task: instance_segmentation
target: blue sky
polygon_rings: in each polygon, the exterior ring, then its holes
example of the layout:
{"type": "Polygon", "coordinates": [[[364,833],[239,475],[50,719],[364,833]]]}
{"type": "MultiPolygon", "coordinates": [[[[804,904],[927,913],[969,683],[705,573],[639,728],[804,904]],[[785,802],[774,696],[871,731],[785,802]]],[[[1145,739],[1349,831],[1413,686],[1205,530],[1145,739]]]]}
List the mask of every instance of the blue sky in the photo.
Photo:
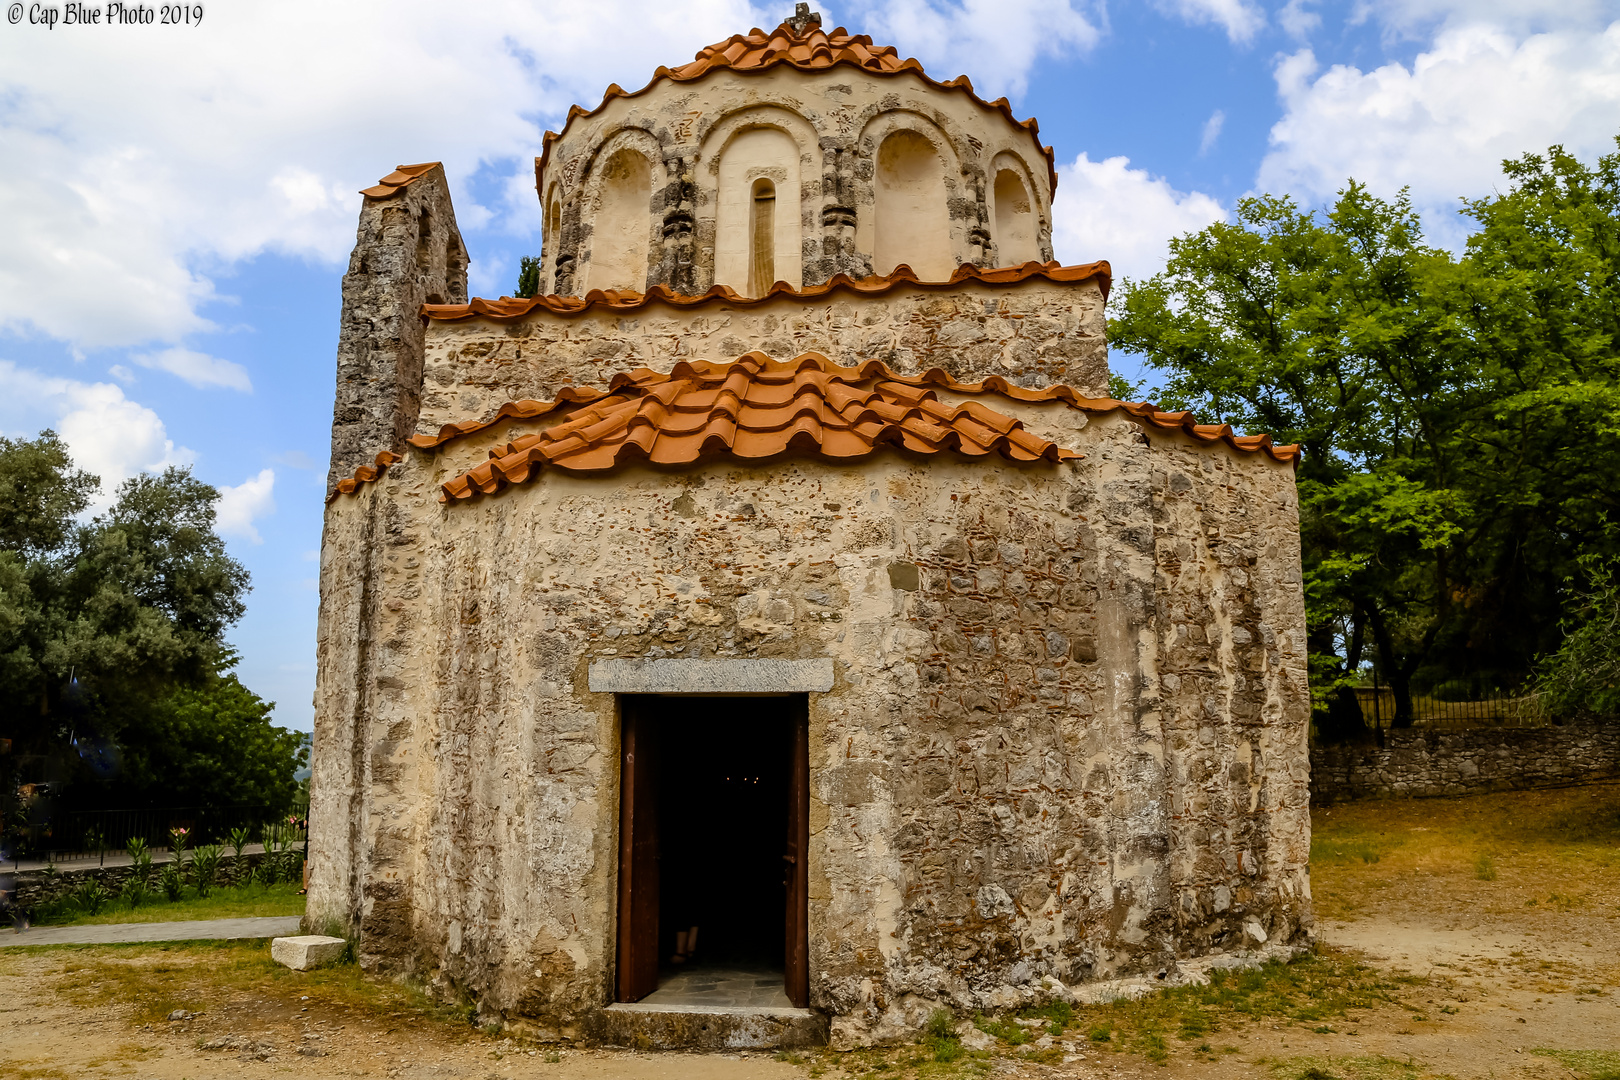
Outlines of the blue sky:
{"type": "MultiPolygon", "coordinates": [[[[245,683],[277,704],[278,723],[311,728],[317,576],[340,285],[363,188],[402,162],[445,161],[479,296],[512,291],[519,257],[540,251],[531,159],[574,100],[593,107],[610,81],[638,88],[658,65],[683,63],[701,46],[792,13],[790,1],[762,8],[735,1],[457,4],[288,1],[271,5],[211,4],[195,27],[0,26],[0,368],[0,433],[17,437],[55,426],[81,462],[108,482],[175,462],[222,489],[221,532],[254,578],[247,616],[232,633],[245,683]]],[[[1076,0],[907,0],[901,3],[821,5],[827,27],[842,24],[919,58],[937,79],[967,73],[985,96],[1010,95],[1017,114],[1036,116],[1062,167],[1054,239],[1063,262],[1109,258],[1122,276],[1153,274],[1169,237],[1220,220],[1245,193],[1273,190],[1318,206],[1353,174],[1386,196],[1406,185],[1438,242],[1461,242],[1456,200],[1499,185],[1499,159],[1561,142],[1590,161],[1620,133],[1620,0],[1372,0],[1357,3],[1188,0],[1109,4],[1076,0]]]]}

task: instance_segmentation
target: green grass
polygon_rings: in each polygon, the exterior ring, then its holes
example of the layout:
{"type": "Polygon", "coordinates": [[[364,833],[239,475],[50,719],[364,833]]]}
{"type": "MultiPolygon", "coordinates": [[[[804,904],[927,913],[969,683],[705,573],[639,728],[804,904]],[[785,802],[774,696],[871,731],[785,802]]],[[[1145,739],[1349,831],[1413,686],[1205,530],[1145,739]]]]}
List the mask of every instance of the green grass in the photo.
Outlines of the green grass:
{"type": "Polygon", "coordinates": [[[1554,1059],[1576,1073],[1584,1080],[1620,1080],[1620,1051],[1606,1050],[1558,1050],[1546,1048],[1533,1048],[1530,1053],[1554,1059]]]}
{"type": "Polygon", "coordinates": [[[1282,1020],[1313,1029],[1328,1020],[1344,1018],[1351,1012],[1399,1002],[1402,991],[1426,980],[1384,974],[1344,953],[1329,949],[1320,949],[1293,963],[1272,962],[1256,969],[1214,972],[1209,984],[1168,988],[1135,1000],[1124,1000],[1078,1010],[1074,1019],[1094,1046],[1140,1054],[1154,1062],[1166,1061],[1177,1045],[1202,1044],[1211,1033],[1262,1020],[1282,1020]]]}
{"type": "Polygon", "coordinates": [[[13,962],[13,954],[49,956],[62,962],[56,989],[74,1004],[87,1009],[115,1003],[134,1004],[134,1023],[162,1021],[173,1009],[200,1011],[217,1007],[220,1002],[246,992],[293,1007],[303,1004],[340,1006],[391,1017],[443,1024],[449,1033],[472,1033],[465,1005],[438,1003],[416,987],[366,975],[354,963],[342,963],[308,972],[295,972],[271,960],[268,940],[111,945],[25,946],[5,950],[0,966],[13,962]]]}
{"type": "Polygon", "coordinates": [[[1417,1080],[1432,1075],[1420,1064],[1412,1060],[1368,1055],[1299,1057],[1270,1062],[1271,1072],[1281,1080],[1417,1080]]]}
{"type": "Polygon", "coordinates": [[[122,898],[111,900],[97,915],[89,915],[69,902],[59,902],[38,914],[36,925],[94,925],[304,915],[306,897],[298,895],[298,884],[287,883],[267,887],[255,885],[230,888],[216,888],[208,898],[197,898],[189,888],[188,895],[177,901],[168,901],[159,893],[153,894],[132,910],[122,898]]]}

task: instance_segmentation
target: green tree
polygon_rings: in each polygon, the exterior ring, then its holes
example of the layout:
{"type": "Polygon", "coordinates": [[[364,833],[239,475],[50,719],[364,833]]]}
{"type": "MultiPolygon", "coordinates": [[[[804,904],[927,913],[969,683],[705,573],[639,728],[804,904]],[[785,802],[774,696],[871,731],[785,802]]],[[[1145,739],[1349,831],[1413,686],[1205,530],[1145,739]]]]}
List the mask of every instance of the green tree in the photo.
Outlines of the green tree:
{"type": "Polygon", "coordinates": [[[538,293],[540,286],[540,270],[541,260],[536,257],[525,256],[520,258],[520,271],[516,288],[514,295],[519,298],[532,298],[538,293]]]}
{"type": "Polygon", "coordinates": [[[1454,678],[1502,686],[1525,679],[1537,654],[1556,645],[1566,579],[1582,554],[1608,543],[1599,524],[1620,495],[1611,479],[1620,463],[1615,427],[1616,362],[1618,154],[1589,169],[1556,148],[1507,164],[1509,191],[1464,205],[1479,227],[1462,257],[1427,245],[1407,197],[1381,201],[1352,181],[1325,213],[1304,212],[1287,199],[1266,196],[1241,201],[1232,221],[1174,240],[1166,271],[1145,282],[1126,282],[1115,292],[1111,339],[1165,375],[1164,402],[1303,444],[1298,477],[1313,683],[1328,719],[1358,710],[1334,710],[1369,655],[1396,695],[1398,723],[1410,722],[1412,690],[1454,678]]]}
{"type": "MultiPolygon", "coordinates": [[[[0,439],[0,738],[11,739],[10,761],[40,761],[80,799],[173,799],[188,791],[213,799],[219,793],[199,779],[208,772],[256,797],[282,799],[298,755],[267,733],[269,709],[226,672],[235,660],[224,643],[224,632],[242,616],[249,575],[228,553],[214,530],[217,491],[179,468],[133,478],[120,485],[110,508],[90,521],[82,520],[99,480],[74,467],[59,437],[48,430],[35,439],[0,439]],[[226,754],[219,745],[234,738],[240,744],[226,754]]],[[[15,789],[14,777],[3,777],[6,800],[15,789]]]]}

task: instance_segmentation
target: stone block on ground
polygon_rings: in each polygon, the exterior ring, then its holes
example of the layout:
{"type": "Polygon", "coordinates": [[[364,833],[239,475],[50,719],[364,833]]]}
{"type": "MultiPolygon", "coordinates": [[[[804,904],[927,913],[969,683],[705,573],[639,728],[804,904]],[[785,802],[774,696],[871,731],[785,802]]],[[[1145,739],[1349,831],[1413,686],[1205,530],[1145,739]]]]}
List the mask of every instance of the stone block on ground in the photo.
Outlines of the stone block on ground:
{"type": "Polygon", "coordinates": [[[271,944],[272,959],[294,970],[302,971],[309,970],[334,962],[342,956],[347,946],[345,939],[318,935],[299,936],[274,938],[271,944]]]}

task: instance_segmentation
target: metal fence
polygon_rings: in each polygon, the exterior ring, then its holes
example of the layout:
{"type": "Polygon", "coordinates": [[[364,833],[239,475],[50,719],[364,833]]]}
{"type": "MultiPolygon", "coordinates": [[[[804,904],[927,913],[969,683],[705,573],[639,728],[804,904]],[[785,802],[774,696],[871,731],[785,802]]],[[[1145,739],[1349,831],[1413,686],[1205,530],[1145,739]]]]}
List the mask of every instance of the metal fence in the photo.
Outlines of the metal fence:
{"type": "Polygon", "coordinates": [[[140,808],[68,812],[46,822],[25,826],[21,846],[57,864],[94,860],[104,863],[108,853],[122,853],[130,840],[141,837],[155,854],[170,851],[172,829],[187,828],[186,845],[193,849],[199,845],[226,842],[234,829],[248,828],[251,842],[263,842],[267,829],[276,831],[279,840],[303,843],[307,838],[308,801],[296,799],[287,813],[273,814],[263,805],[196,807],[140,808]]]}
{"type": "MultiPolygon", "coordinates": [[[[1548,726],[1549,720],[1540,707],[1538,695],[1529,693],[1520,695],[1502,694],[1473,695],[1479,700],[1449,701],[1426,695],[1412,695],[1413,727],[1448,730],[1498,727],[1507,728],[1527,728],[1548,726]]],[[[1369,728],[1387,729],[1393,726],[1396,713],[1395,694],[1389,687],[1362,687],[1355,690],[1364,722],[1369,728]]]]}

